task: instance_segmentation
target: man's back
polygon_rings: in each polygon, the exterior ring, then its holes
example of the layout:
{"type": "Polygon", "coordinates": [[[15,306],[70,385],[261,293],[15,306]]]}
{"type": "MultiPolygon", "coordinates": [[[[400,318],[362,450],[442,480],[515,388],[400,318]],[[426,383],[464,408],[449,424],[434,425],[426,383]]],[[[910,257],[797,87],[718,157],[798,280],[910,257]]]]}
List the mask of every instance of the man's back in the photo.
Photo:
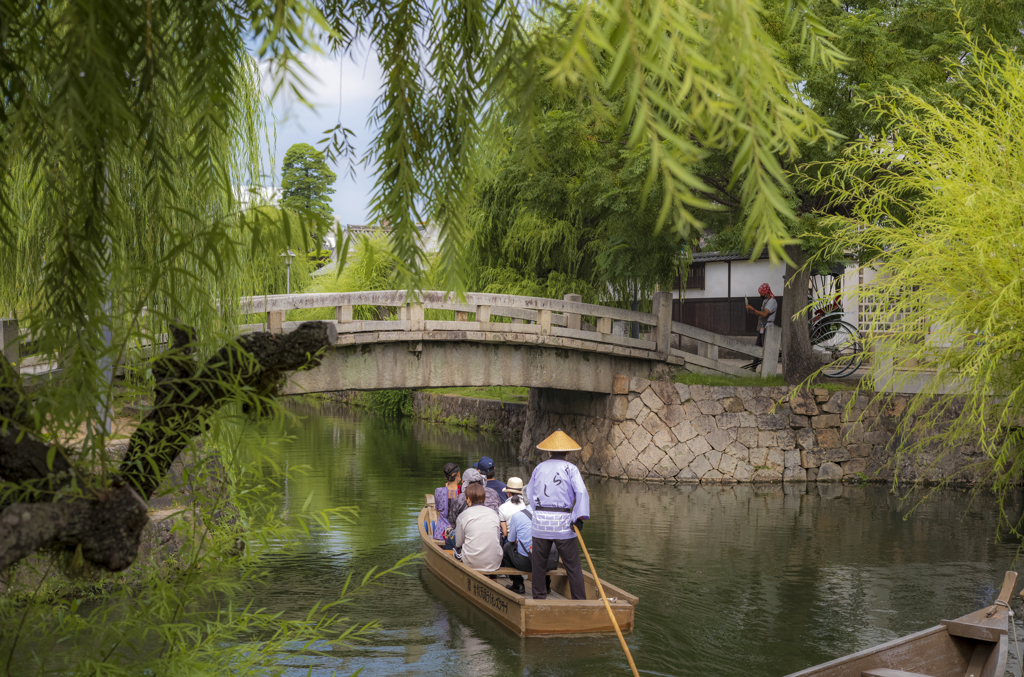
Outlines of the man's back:
{"type": "Polygon", "coordinates": [[[532,529],[531,514],[526,511],[519,511],[510,516],[508,523],[509,530],[508,535],[508,539],[517,543],[517,548],[520,554],[528,558],[532,548],[532,529]]]}
{"type": "Polygon", "coordinates": [[[494,490],[498,493],[499,497],[503,503],[507,501],[509,497],[505,492],[507,485],[499,480],[491,478],[486,481],[486,487],[494,490]]]}
{"type": "MultiPolygon", "coordinates": [[[[466,510],[468,505],[465,494],[465,492],[458,497],[454,503],[450,504],[449,513],[449,523],[454,524],[462,512],[466,510]]],[[[502,504],[499,493],[492,489],[485,486],[485,500],[484,505],[493,510],[496,514],[502,504]]]]}
{"type": "Polygon", "coordinates": [[[534,516],[533,529],[535,538],[559,539],[576,538],[571,525],[577,518],[589,519],[589,496],[579,471],[574,465],[562,459],[550,459],[539,464],[532,473],[531,479],[524,492],[534,516]]]}
{"type": "Polygon", "coordinates": [[[499,519],[495,511],[483,505],[475,505],[469,507],[459,515],[456,526],[455,545],[462,548],[462,561],[469,567],[484,571],[493,571],[501,565],[502,553],[499,538],[499,519]]]}

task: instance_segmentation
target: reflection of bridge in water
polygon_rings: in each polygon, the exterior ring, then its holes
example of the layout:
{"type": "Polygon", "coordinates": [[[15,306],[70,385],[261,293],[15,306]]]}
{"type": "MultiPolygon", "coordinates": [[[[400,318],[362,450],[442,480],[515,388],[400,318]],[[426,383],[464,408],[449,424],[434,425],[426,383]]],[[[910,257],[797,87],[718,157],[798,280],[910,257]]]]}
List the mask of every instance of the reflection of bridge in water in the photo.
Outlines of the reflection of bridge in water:
{"type": "MultiPolygon", "coordinates": [[[[242,314],[266,315],[263,323],[242,326],[239,330],[287,333],[301,323],[285,321],[289,310],[332,308],[338,335],[335,346],[327,351],[319,368],[291,374],[283,394],[353,390],[410,389],[462,386],[513,386],[610,393],[615,375],[648,377],[661,366],[697,372],[750,376],[748,372],[717,359],[719,346],[759,359],[766,355],[763,374],[775,374],[779,350],[779,332],[770,326],[766,349],[673,321],[671,293],[655,292],[652,314],[581,302],[578,294],[559,299],[470,293],[460,302],[450,292],[426,291],[414,298],[399,290],[328,294],[299,294],[243,298],[242,314]],[[378,320],[355,320],[355,307],[373,307],[378,320]],[[683,336],[699,343],[698,355],[680,349],[683,336]],[[640,325],[640,338],[629,337],[631,324],[640,325]]],[[[34,365],[32,360],[18,360],[18,346],[8,344],[5,354],[28,375],[47,365],[34,365]]]]}
{"type": "Polygon", "coordinates": [[[778,332],[770,334],[768,350],[672,321],[670,292],[655,293],[652,314],[580,302],[577,294],[558,299],[470,293],[460,303],[448,292],[426,291],[414,299],[397,290],[335,294],[303,294],[244,298],[243,313],[266,313],[266,328],[279,334],[294,329],[300,323],[284,321],[289,310],[333,307],[338,336],[334,349],[328,351],[318,368],[291,375],[285,393],[465,386],[519,386],[610,393],[615,375],[648,377],[660,365],[700,372],[751,375],[716,358],[720,346],[759,358],[767,354],[765,374],[774,374],[778,353],[778,332]],[[376,307],[379,320],[356,320],[352,312],[356,306],[376,307]],[[699,355],[682,351],[679,347],[684,336],[706,346],[699,355]],[[631,322],[641,325],[641,339],[628,336],[631,322]]]}

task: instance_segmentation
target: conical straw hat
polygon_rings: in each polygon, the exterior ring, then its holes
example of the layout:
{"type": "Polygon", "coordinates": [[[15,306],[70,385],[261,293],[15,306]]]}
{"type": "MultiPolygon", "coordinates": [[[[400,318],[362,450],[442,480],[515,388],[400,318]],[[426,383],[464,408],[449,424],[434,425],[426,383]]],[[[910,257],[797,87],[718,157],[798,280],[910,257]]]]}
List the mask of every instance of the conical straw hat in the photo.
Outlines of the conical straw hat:
{"type": "Polygon", "coordinates": [[[564,452],[581,450],[581,447],[571,438],[560,429],[558,429],[537,446],[538,450],[553,452],[564,452]]]}

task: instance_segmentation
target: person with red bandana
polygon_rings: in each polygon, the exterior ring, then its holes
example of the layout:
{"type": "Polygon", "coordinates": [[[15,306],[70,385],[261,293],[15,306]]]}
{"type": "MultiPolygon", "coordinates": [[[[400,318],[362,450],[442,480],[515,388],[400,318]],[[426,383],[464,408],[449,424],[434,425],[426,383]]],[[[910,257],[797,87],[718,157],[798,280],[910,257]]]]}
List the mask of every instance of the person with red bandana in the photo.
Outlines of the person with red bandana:
{"type": "MultiPolygon", "coordinates": [[[[758,346],[764,346],[764,339],[765,327],[774,323],[778,307],[778,304],[768,283],[762,283],[757,291],[763,300],[761,310],[756,309],[748,303],[744,304],[747,312],[757,315],[759,318],[757,327],[758,333],[756,344],[758,346]]],[[[753,362],[743,367],[744,368],[756,371],[762,360],[755,357],[753,362]]]]}

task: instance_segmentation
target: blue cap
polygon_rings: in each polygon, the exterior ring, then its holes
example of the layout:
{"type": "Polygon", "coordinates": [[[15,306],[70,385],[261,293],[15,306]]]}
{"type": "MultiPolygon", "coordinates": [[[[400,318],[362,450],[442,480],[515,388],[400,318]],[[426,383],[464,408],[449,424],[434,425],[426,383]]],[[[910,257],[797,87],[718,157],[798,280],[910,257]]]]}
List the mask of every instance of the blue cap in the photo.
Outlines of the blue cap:
{"type": "Polygon", "coordinates": [[[475,465],[474,467],[481,471],[485,472],[493,470],[495,466],[494,462],[491,458],[487,457],[482,457],[475,465]]]}

